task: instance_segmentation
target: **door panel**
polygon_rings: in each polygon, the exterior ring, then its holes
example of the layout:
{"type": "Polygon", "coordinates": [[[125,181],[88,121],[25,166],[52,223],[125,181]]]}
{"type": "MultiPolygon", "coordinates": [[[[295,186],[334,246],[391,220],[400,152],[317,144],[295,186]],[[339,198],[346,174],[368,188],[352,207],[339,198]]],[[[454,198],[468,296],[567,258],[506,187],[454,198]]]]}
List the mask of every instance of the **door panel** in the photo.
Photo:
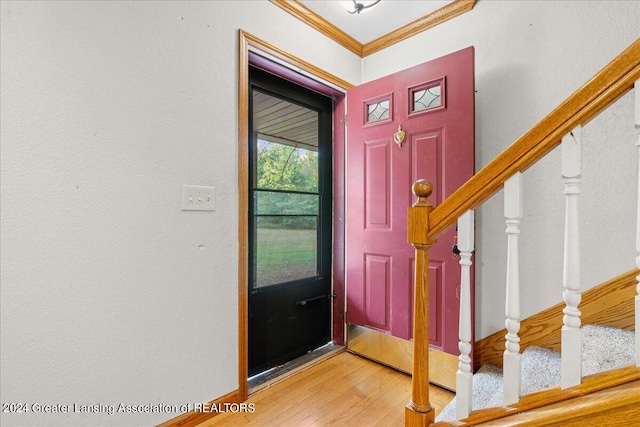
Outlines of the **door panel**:
{"type": "Polygon", "coordinates": [[[369,229],[389,230],[390,226],[389,214],[391,211],[390,203],[389,184],[391,177],[390,163],[391,144],[389,140],[379,140],[381,141],[365,142],[366,157],[365,160],[365,207],[366,223],[365,227],[369,229]]]}
{"type": "Polygon", "coordinates": [[[437,347],[442,347],[442,336],[441,332],[443,328],[442,310],[443,282],[442,277],[443,263],[436,261],[430,261],[429,266],[429,297],[430,317],[429,315],[430,344],[437,347]]]}
{"type": "Polygon", "coordinates": [[[254,67],[250,67],[250,82],[249,201],[249,283],[248,358],[249,376],[254,375],[291,360],[328,343],[331,339],[331,324],[332,288],[331,277],[332,243],[332,102],[330,98],[299,86],[254,67]]]}
{"type": "Polygon", "coordinates": [[[384,330],[388,329],[388,321],[389,315],[388,310],[390,306],[388,302],[388,291],[390,283],[390,257],[377,255],[367,254],[365,257],[365,270],[366,268],[365,283],[366,319],[368,324],[372,325],[384,330]]]}
{"type": "MultiPolygon", "coordinates": [[[[347,137],[347,322],[358,327],[365,327],[406,340],[412,339],[414,250],[407,242],[407,210],[414,200],[411,190],[412,183],[421,178],[429,179],[435,186],[430,202],[436,206],[474,174],[474,107],[473,48],[468,48],[406,70],[356,87],[348,91],[347,112],[348,116],[347,137]],[[396,143],[393,135],[401,129],[406,133],[402,145],[396,143]]],[[[430,250],[430,343],[433,348],[451,354],[458,354],[458,289],[460,277],[459,259],[450,251],[457,234],[452,226],[430,250]]]]}
{"type": "MultiPolygon", "coordinates": [[[[442,175],[441,152],[442,154],[442,130],[438,129],[419,133],[412,137],[413,142],[410,145],[412,153],[411,154],[412,174],[411,181],[414,182],[419,179],[434,179],[442,175]]],[[[435,207],[441,202],[441,187],[434,187],[432,194],[429,199],[435,207]]],[[[410,187],[407,191],[411,192],[410,187]]]]}

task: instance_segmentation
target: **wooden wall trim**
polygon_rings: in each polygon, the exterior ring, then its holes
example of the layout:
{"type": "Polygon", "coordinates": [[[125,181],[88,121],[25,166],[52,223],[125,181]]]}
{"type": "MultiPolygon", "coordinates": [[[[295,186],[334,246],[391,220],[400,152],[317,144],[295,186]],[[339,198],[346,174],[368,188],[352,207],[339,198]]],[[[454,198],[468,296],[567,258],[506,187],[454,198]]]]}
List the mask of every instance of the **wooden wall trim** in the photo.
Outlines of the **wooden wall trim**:
{"type": "Polygon", "coordinates": [[[364,44],[361,57],[365,57],[398,43],[426,30],[449,20],[473,9],[477,0],[457,0],[429,14],[372,41],[364,44]]]}
{"type": "MultiPolygon", "coordinates": [[[[584,292],[579,308],[582,313],[582,324],[596,324],[630,330],[635,328],[634,300],[636,293],[635,288],[637,284],[636,277],[639,273],[639,269],[634,269],[584,292]]],[[[535,345],[559,351],[560,347],[562,322],[564,303],[559,303],[522,321],[519,334],[521,352],[528,347],[535,345]]],[[[476,342],[474,349],[474,364],[476,369],[485,364],[501,366],[505,343],[506,328],[476,342]]]]}
{"type": "Polygon", "coordinates": [[[238,354],[238,382],[241,401],[247,400],[248,395],[248,242],[248,169],[249,157],[248,153],[249,109],[249,40],[243,32],[239,30],[238,75],[238,218],[238,354]]]}
{"type": "Polygon", "coordinates": [[[354,85],[328,72],[269,43],[264,41],[253,35],[242,30],[239,30],[241,39],[246,43],[247,48],[254,47],[260,51],[268,54],[290,65],[337,87],[346,91],[354,86],[354,85]]]}
{"type": "MultiPolygon", "coordinates": [[[[210,411],[204,412],[197,412],[191,411],[180,415],[155,427],[194,427],[223,412],[210,411]]],[[[241,397],[241,390],[237,390],[220,397],[212,401],[208,402],[208,407],[214,405],[218,406],[227,403],[240,403],[247,399],[241,397]]]]}
{"type": "Polygon", "coordinates": [[[297,0],[269,0],[274,4],[302,21],[360,57],[364,57],[384,49],[457,16],[472,9],[477,0],[457,0],[431,13],[366,44],[361,43],[334,25],[329,22],[297,0]]]}
{"type": "Polygon", "coordinates": [[[517,172],[523,172],[534,164],[559,144],[562,138],[578,125],[584,125],[628,91],[633,88],[634,82],[640,78],[640,39],[638,39],[614,59],[591,79],[543,119],[477,173],[431,212],[429,222],[432,227],[429,231],[429,237],[434,240],[451,227],[464,212],[475,209],[501,189],[505,181],[517,172]]]}
{"type": "Polygon", "coordinates": [[[271,2],[336,42],[350,51],[361,57],[363,56],[363,45],[359,42],[337,27],[329,22],[297,0],[270,0],[271,2]]]}

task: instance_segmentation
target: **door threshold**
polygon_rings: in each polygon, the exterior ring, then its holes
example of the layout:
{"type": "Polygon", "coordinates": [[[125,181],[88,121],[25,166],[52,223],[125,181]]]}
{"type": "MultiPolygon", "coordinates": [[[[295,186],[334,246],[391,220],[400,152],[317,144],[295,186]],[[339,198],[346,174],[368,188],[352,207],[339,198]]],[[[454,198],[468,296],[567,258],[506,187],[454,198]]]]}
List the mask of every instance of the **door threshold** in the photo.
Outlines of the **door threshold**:
{"type": "Polygon", "coordinates": [[[256,392],[269,387],[303,370],[332,357],[345,350],[345,346],[329,343],[304,355],[286,363],[275,367],[249,378],[248,381],[248,387],[250,395],[256,392]]]}

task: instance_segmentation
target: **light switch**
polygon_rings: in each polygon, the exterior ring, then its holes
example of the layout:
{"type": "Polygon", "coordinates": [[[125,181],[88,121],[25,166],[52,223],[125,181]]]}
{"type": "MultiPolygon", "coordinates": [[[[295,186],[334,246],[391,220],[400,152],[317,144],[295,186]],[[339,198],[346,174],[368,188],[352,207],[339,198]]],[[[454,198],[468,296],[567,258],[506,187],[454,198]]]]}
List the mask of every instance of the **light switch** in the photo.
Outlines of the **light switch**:
{"type": "Polygon", "coordinates": [[[211,211],[215,211],[215,187],[187,185],[182,185],[182,210],[211,211]]]}

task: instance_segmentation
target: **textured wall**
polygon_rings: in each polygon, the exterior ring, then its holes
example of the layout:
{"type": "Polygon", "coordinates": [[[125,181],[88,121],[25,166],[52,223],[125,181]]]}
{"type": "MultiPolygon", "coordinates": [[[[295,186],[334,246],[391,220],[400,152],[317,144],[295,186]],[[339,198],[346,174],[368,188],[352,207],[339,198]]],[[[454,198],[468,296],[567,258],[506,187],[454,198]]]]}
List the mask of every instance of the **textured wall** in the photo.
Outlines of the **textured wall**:
{"type": "MultiPolygon", "coordinates": [[[[472,11],[388,49],[364,59],[364,82],[471,45],[475,46],[476,86],[476,168],[480,169],[583,84],[620,52],[640,36],[640,9],[634,1],[492,1],[480,0],[472,11]]],[[[632,95],[628,95],[601,117],[588,124],[583,131],[583,190],[580,199],[580,224],[582,228],[582,277],[585,289],[634,267],[635,206],[637,195],[637,153],[634,144],[632,95]]],[[[559,148],[524,174],[524,214],[521,238],[521,286],[522,316],[526,317],[562,300],[562,266],[564,219],[563,185],[560,175],[560,153],[559,148]]],[[[477,211],[476,339],[504,328],[504,285],[506,274],[506,241],[502,191],[477,211]]]]}
{"type": "MultiPolygon", "coordinates": [[[[174,405],[207,401],[237,389],[237,29],[243,29],[350,81],[360,77],[360,60],[269,2],[125,2],[1,2],[1,254],[1,402],[72,405],[157,404],[174,405]],[[212,185],[218,190],[216,212],[181,212],[181,184],[212,185]]],[[[2,425],[151,425],[171,418],[178,413],[137,414],[2,414],[2,425]]]]}
{"type": "MultiPolygon", "coordinates": [[[[477,127],[477,165],[481,168],[638,36],[639,10],[634,2],[524,2],[479,1],[473,11],[362,61],[267,1],[167,2],[10,2],[0,2],[1,277],[0,310],[1,342],[1,401],[69,405],[155,404],[176,405],[213,399],[237,388],[237,29],[241,28],[348,81],[369,80],[470,45],[476,46],[477,127]],[[218,189],[215,213],[180,211],[180,184],[213,185],[218,189]]],[[[593,231],[583,236],[585,283],[594,284],[633,266],[633,222],[637,165],[633,141],[631,101],[629,97],[585,130],[585,186],[581,202],[583,224],[593,231]],[[615,122],[603,131],[598,123],[610,121],[615,122]],[[606,184],[598,191],[593,183],[606,184]]],[[[523,299],[533,303],[522,312],[535,311],[559,300],[561,253],[562,198],[558,156],[552,156],[525,174],[525,218],[523,222],[523,299]]],[[[484,335],[502,327],[505,242],[500,194],[479,212],[478,329],[484,335]]],[[[2,415],[2,425],[152,425],[176,414],[38,414],[2,415]]]]}

